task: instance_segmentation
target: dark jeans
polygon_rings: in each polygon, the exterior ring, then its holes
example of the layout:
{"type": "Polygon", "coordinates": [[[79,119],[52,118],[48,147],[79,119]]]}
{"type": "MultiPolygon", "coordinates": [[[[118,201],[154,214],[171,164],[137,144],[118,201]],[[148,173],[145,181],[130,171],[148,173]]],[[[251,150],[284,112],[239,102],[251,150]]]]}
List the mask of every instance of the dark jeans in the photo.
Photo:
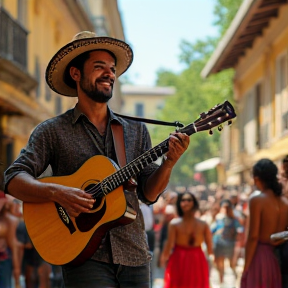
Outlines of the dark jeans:
{"type": "Polygon", "coordinates": [[[65,288],[131,288],[151,288],[151,278],[150,263],[140,266],[133,267],[129,266],[125,266],[117,264],[110,264],[96,261],[92,260],[88,260],[82,265],[78,267],[62,267],[63,278],[65,284],[65,288]]]}
{"type": "Polygon", "coordinates": [[[9,257],[9,259],[1,261],[0,262],[0,288],[11,288],[12,286],[12,280],[11,282],[12,276],[12,261],[9,257]]]}

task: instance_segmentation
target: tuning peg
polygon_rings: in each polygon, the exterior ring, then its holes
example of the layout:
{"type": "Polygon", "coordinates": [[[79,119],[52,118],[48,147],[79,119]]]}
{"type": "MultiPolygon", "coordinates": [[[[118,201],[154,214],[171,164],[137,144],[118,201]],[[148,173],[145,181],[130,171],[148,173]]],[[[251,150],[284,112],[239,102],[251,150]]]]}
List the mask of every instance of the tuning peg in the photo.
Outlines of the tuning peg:
{"type": "Polygon", "coordinates": [[[220,132],[223,130],[223,126],[221,125],[219,125],[217,129],[218,129],[219,133],[220,132]]]}
{"type": "Polygon", "coordinates": [[[200,114],[201,119],[205,119],[207,115],[205,114],[207,113],[203,112],[200,114]]]}
{"type": "Polygon", "coordinates": [[[232,124],[232,120],[228,120],[227,124],[230,125],[232,124]]]}
{"type": "Polygon", "coordinates": [[[209,130],[209,135],[213,135],[213,131],[211,130],[209,130]]]}

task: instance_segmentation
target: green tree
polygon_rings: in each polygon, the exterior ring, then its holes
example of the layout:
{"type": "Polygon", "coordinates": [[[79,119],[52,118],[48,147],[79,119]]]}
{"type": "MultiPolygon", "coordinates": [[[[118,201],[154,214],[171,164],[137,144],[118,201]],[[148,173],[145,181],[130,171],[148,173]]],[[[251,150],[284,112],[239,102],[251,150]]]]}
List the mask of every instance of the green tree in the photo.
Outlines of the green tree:
{"type": "Polygon", "coordinates": [[[231,23],[237,12],[243,0],[217,0],[214,9],[215,20],[214,24],[219,27],[219,29],[221,36],[225,33],[231,23]]]}
{"type": "MultiPolygon", "coordinates": [[[[179,121],[187,125],[196,120],[201,112],[205,112],[211,108],[216,104],[222,102],[227,99],[233,103],[233,93],[232,89],[233,69],[227,70],[204,79],[200,75],[202,70],[215,49],[220,38],[207,37],[205,40],[198,40],[194,43],[190,43],[186,41],[180,42],[181,54],[179,60],[185,67],[182,72],[177,74],[171,71],[159,70],[157,74],[157,85],[162,86],[174,86],[176,89],[176,93],[166,101],[165,106],[158,116],[159,119],[167,121],[179,121]]],[[[209,158],[219,156],[220,139],[219,133],[215,132],[213,136],[209,137],[208,133],[202,132],[191,135],[189,148],[185,153],[185,157],[181,157],[172,173],[170,183],[173,185],[190,185],[194,182],[193,178],[194,172],[194,165],[209,158]]],[[[216,18],[215,25],[219,27],[221,35],[226,31],[231,21],[235,15],[242,1],[240,0],[217,0],[215,5],[214,14],[216,18]]],[[[168,128],[156,127],[152,132],[153,143],[158,144],[169,135],[168,128]]],[[[206,176],[208,177],[207,181],[212,182],[216,181],[216,173],[208,172],[206,176]]]]}

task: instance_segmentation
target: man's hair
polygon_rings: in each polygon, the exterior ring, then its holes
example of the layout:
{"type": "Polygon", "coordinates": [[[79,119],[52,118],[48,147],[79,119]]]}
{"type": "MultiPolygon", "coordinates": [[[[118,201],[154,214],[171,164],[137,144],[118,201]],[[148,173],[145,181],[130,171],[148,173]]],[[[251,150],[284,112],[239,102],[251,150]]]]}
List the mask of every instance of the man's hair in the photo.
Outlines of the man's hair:
{"type": "Polygon", "coordinates": [[[79,55],[72,60],[70,62],[67,66],[64,73],[64,82],[70,87],[74,89],[76,89],[76,83],[72,78],[70,74],[70,68],[73,67],[78,68],[82,76],[83,74],[83,70],[85,62],[90,58],[90,52],[97,51],[104,51],[108,53],[112,56],[115,61],[115,65],[117,64],[117,60],[116,57],[111,51],[103,49],[97,49],[99,50],[95,50],[87,51],[79,55]]]}

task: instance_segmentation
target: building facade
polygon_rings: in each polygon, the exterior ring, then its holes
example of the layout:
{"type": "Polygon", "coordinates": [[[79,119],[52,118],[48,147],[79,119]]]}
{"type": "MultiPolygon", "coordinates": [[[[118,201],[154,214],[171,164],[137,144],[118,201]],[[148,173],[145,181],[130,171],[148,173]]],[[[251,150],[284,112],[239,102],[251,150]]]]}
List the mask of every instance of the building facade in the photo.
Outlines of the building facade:
{"type": "MultiPolygon", "coordinates": [[[[1,173],[15,159],[27,141],[31,132],[38,123],[74,107],[77,99],[58,95],[49,88],[45,80],[45,72],[47,64],[56,51],[69,42],[75,34],[83,30],[98,31],[94,16],[104,19],[102,23],[108,30],[100,35],[110,36],[124,40],[124,36],[121,19],[116,0],[98,0],[88,1],[66,0],[0,0],[0,138],[0,149],[1,173]],[[87,8],[91,12],[87,14],[87,8]]],[[[111,105],[116,111],[121,109],[120,85],[117,81],[114,90],[114,96],[111,105]]]]}
{"type": "Polygon", "coordinates": [[[158,112],[164,107],[165,101],[168,97],[175,94],[175,87],[158,87],[160,86],[152,87],[148,86],[126,85],[122,85],[121,88],[123,99],[123,107],[122,112],[127,115],[141,117],[151,118],[155,118],[158,112]]]}
{"type": "Polygon", "coordinates": [[[226,169],[226,184],[242,184],[251,182],[251,168],[256,161],[262,158],[269,158],[279,165],[284,156],[288,154],[288,53],[288,2],[283,0],[244,0],[238,12],[214,53],[202,71],[202,76],[207,77],[211,74],[230,68],[235,69],[234,84],[234,97],[238,117],[231,129],[224,129],[222,136],[222,147],[221,160],[224,164],[226,169]]]}

